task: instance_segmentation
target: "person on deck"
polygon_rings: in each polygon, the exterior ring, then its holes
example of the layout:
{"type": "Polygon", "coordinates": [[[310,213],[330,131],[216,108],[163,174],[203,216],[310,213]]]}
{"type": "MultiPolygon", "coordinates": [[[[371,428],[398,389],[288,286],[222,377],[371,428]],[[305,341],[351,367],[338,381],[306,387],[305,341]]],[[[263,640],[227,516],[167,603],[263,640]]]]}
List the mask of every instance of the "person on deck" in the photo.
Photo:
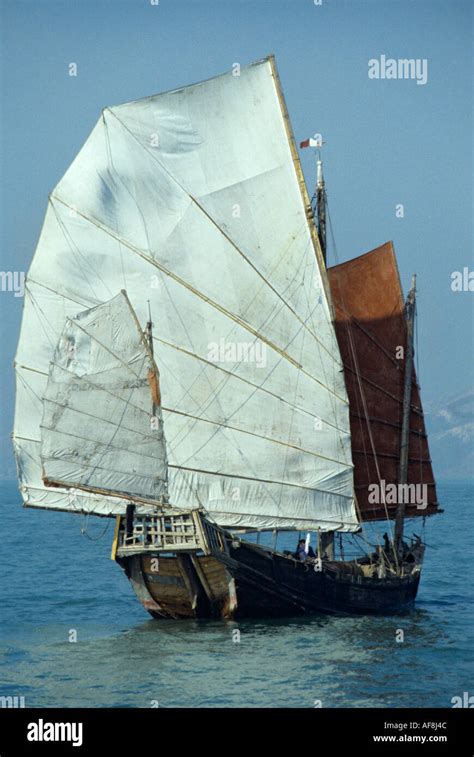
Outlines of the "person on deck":
{"type": "Polygon", "coordinates": [[[303,562],[309,557],[314,559],[315,553],[311,546],[308,547],[308,553],[305,549],[306,541],[305,539],[300,539],[298,543],[295,555],[295,558],[303,562]]]}

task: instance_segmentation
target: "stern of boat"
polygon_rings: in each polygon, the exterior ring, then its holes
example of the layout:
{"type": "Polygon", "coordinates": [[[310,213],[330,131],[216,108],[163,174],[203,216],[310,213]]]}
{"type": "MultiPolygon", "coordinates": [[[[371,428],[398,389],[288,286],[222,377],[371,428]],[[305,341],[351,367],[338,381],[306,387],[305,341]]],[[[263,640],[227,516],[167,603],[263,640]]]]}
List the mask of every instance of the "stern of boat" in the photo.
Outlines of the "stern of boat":
{"type": "Polygon", "coordinates": [[[225,555],[228,559],[228,545],[223,531],[203,517],[198,511],[179,511],[135,519],[132,528],[128,530],[124,518],[117,519],[112,556],[125,572],[137,597],[145,609],[155,618],[233,618],[237,607],[236,590],[233,576],[220,557],[225,555]]]}

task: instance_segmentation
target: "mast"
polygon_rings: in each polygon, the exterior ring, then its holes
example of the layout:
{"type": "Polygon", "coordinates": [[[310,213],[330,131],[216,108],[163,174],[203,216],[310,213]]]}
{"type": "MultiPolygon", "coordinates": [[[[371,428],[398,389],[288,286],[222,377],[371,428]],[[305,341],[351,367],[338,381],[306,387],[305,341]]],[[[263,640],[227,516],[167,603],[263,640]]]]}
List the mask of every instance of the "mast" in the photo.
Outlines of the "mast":
{"type": "MultiPolygon", "coordinates": [[[[150,301],[148,299],[148,320],[146,326],[146,336],[148,344],[149,350],[152,360],[154,359],[153,344],[153,336],[152,329],[153,325],[152,321],[150,301]]],[[[152,390],[152,416],[154,419],[156,412],[156,405],[155,396],[152,390]]]]}
{"type": "MultiPolygon", "coordinates": [[[[152,417],[154,420],[157,416],[157,410],[161,413],[161,395],[159,375],[158,370],[154,358],[153,335],[153,326],[150,301],[148,299],[148,319],[146,327],[146,341],[148,342],[149,354],[151,358],[150,369],[148,373],[148,379],[150,387],[152,402],[152,417]]],[[[162,503],[169,504],[169,498],[167,492],[164,492],[162,499],[162,503]]]]}
{"type": "Polygon", "coordinates": [[[150,302],[148,299],[148,319],[146,327],[146,331],[147,335],[148,343],[151,355],[153,356],[153,342],[152,327],[153,325],[151,315],[151,309],[150,302]]]}
{"type": "MultiPolygon", "coordinates": [[[[407,484],[408,476],[408,467],[410,420],[411,398],[413,371],[413,343],[416,297],[416,274],[412,278],[412,285],[405,304],[405,313],[407,333],[404,385],[402,426],[401,434],[399,478],[399,484],[403,485],[407,484]]],[[[400,553],[402,544],[405,510],[404,496],[397,505],[395,521],[394,542],[396,550],[400,553]]]]}
{"type": "Polygon", "coordinates": [[[327,202],[324,177],[323,173],[322,160],[318,159],[317,162],[317,175],[316,198],[317,225],[318,229],[318,234],[321,248],[325,265],[327,264],[326,245],[326,206],[327,202]]]}
{"type": "MultiPolygon", "coordinates": [[[[326,206],[327,202],[324,177],[323,172],[322,160],[318,158],[317,163],[316,205],[318,235],[325,266],[327,265],[326,228],[326,206]]],[[[328,559],[334,560],[334,531],[330,531],[320,535],[319,543],[322,554],[326,555],[328,559]]]]}

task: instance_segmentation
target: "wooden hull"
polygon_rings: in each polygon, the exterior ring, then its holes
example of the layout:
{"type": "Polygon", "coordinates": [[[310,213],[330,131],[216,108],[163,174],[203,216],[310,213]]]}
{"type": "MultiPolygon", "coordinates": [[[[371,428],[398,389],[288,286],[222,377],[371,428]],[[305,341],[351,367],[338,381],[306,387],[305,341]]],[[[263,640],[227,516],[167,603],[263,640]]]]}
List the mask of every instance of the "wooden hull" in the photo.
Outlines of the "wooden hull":
{"type": "Polygon", "coordinates": [[[420,577],[420,572],[404,577],[379,578],[362,576],[359,569],[352,563],[324,562],[322,571],[315,571],[314,565],[302,563],[286,556],[244,541],[234,542],[229,538],[226,551],[218,555],[180,554],[161,555],[139,554],[117,560],[124,569],[141,603],[152,616],[158,618],[230,618],[287,617],[321,612],[326,613],[393,614],[409,609],[415,601],[420,577]]]}

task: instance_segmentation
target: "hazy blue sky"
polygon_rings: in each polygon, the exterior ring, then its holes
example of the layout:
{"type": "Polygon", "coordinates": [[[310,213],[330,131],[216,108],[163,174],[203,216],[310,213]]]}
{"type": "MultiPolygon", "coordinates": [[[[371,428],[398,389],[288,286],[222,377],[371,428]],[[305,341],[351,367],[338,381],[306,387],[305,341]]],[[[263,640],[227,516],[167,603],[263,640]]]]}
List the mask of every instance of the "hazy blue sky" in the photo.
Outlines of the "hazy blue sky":
{"type": "MultiPolygon", "coordinates": [[[[326,180],[340,261],[347,259],[392,239],[395,244],[403,285],[407,288],[412,271],[419,275],[419,358],[423,400],[434,407],[445,398],[465,391],[473,382],[472,292],[451,292],[451,272],[467,267],[472,271],[472,49],[471,2],[447,0],[323,0],[320,7],[311,0],[255,0],[251,1],[160,0],[157,6],[146,0],[1,0],[1,118],[2,192],[0,202],[2,271],[27,271],[46,209],[47,197],[86,139],[103,107],[185,85],[229,70],[234,62],[245,64],[274,52],[297,141],[320,131],[323,135],[326,180]],[[414,80],[375,80],[368,78],[368,60],[381,57],[427,59],[428,81],[423,86],[414,80]],[[67,75],[70,62],[78,64],[77,78],[67,75]],[[405,218],[396,218],[395,205],[403,203],[405,218]]],[[[13,416],[13,361],[23,301],[9,292],[0,292],[2,319],[2,449],[9,471],[13,470],[8,441],[13,416]]],[[[302,158],[308,185],[315,181],[311,154],[304,150],[302,158]]]]}

